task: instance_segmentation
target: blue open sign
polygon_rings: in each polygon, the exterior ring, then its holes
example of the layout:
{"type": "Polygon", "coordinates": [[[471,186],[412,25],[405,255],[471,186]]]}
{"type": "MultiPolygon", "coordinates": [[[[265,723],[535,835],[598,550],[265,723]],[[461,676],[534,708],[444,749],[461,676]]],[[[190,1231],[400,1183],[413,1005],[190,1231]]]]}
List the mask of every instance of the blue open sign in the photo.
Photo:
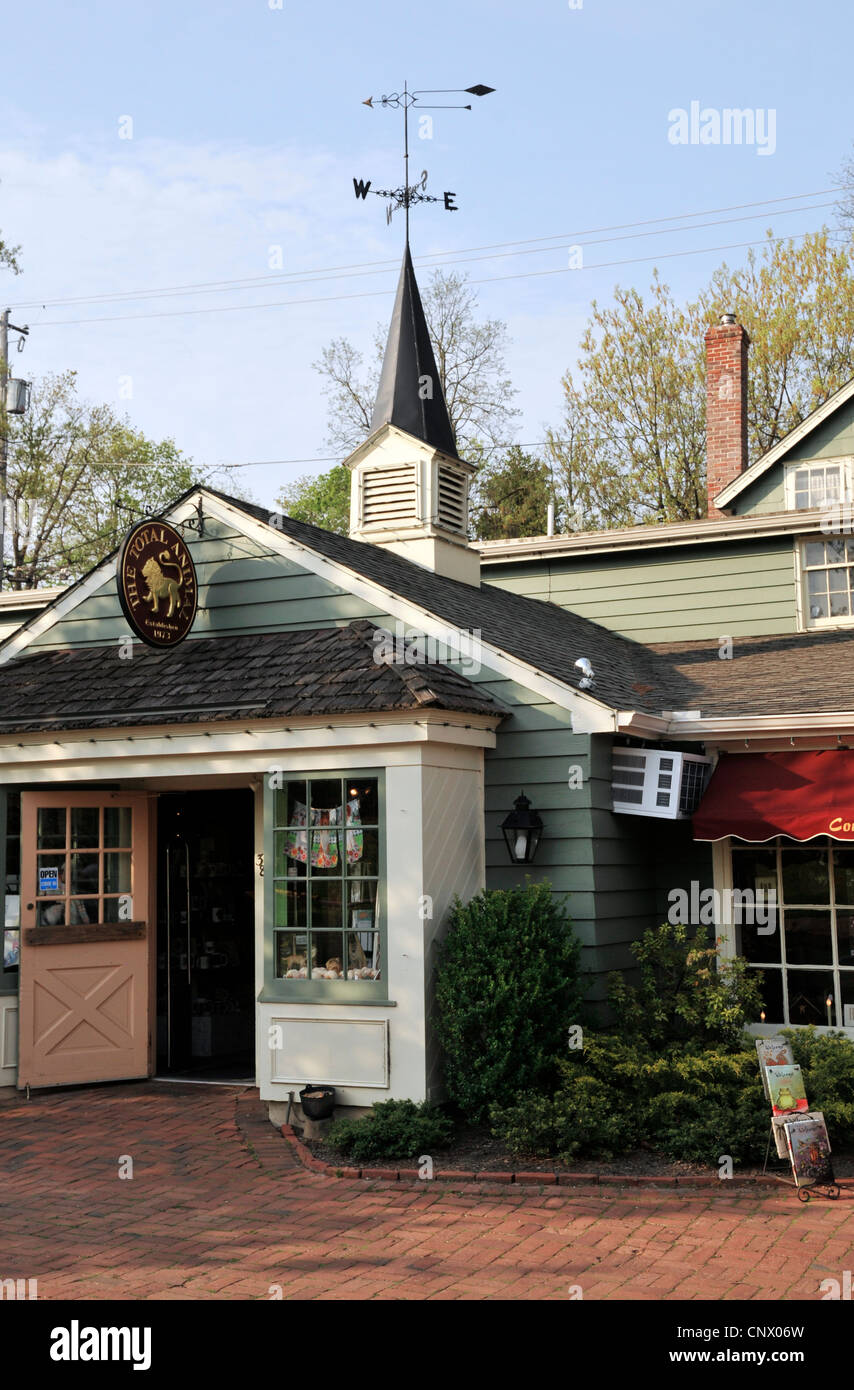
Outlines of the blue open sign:
{"type": "Polygon", "coordinates": [[[57,866],[49,867],[39,868],[39,892],[44,893],[59,892],[59,870],[57,866]]]}

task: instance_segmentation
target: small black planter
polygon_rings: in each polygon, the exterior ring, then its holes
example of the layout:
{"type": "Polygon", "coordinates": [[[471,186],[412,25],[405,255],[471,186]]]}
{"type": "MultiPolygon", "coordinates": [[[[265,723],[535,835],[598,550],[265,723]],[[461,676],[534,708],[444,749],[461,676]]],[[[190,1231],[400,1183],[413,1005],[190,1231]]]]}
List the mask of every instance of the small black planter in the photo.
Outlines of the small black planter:
{"type": "Polygon", "coordinates": [[[300,1093],[300,1104],[305,1117],[312,1120],[322,1120],[330,1117],[333,1113],[335,1102],[335,1088],[327,1086],[306,1086],[300,1093]]]}

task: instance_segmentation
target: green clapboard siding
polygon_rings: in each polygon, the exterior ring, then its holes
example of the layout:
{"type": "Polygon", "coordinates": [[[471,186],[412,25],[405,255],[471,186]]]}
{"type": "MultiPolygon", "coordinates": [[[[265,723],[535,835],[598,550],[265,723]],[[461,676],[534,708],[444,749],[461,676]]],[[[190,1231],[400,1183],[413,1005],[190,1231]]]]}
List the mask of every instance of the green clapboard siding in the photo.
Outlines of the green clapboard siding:
{"type": "Polygon", "coordinates": [[[484,567],[484,577],[489,583],[569,609],[606,627],[641,642],[672,641],[791,632],[796,630],[795,582],[792,538],[769,537],[722,545],[706,545],[601,556],[563,556],[553,560],[484,567]]]}
{"type": "MultiPolygon", "coordinates": [[[[605,995],[604,972],[631,964],[630,943],[656,920],[656,837],[672,835],[674,826],[614,816],[610,810],[610,738],[573,734],[570,714],[529,689],[485,668],[472,674],[468,662],[451,663],[496,696],[511,711],[496,731],[496,748],[485,752],[486,883],[488,888],[506,888],[525,880],[546,881],[565,903],[583,945],[583,968],[592,977],[591,998],[600,1001],[605,995]],[[542,816],[546,826],[535,863],[524,870],[511,864],[499,826],[522,789],[542,816]],[[581,769],[581,787],[569,786],[574,769],[581,769]]],[[[200,606],[193,635],[274,631],[344,623],[361,616],[393,627],[390,617],[296,564],[290,563],[221,523],[209,519],[204,540],[188,539],[198,573],[200,606]]],[[[674,559],[669,571],[662,562],[647,595],[638,597],[638,565],[616,575],[588,562],[584,579],[576,572],[551,575],[554,601],[567,601],[581,590],[591,605],[619,612],[634,594],[636,618],[661,610],[662,594],[681,585],[684,607],[672,606],[690,622],[708,601],[708,583],[703,584],[693,556],[674,559]]],[[[33,649],[109,643],[127,634],[113,579],[31,645],[33,649]]],[[[753,549],[753,569],[771,595],[782,585],[783,558],[753,549]]],[[[735,589],[742,583],[745,568],[717,556],[721,585],[726,575],[735,589]]],[[[732,621],[713,632],[742,630],[732,621]]],[[[650,636],[666,636],[658,628],[650,636]]]]}
{"type": "MultiPolygon", "coordinates": [[[[204,539],[188,536],[187,543],[195,564],[199,586],[199,607],[192,633],[193,638],[232,633],[263,632],[339,625],[360,618],[384,619],[377,609],[298,565],[288,561],[222,523],[206,518],[204,539]]],[[[51,629],[31,642],[29,650],[110,644],[127,635],[128,629],[118,598],[113,577],[51,629]]]]}
{"type": "Polygon", "coordinates": [[[745,515],[785,510],[785,472],[788,465],[797,462],[850,456],[854,455],[854,401],[849,401],[837,409],[832,416],[789,449],[777,463],[741,494],[733,508],[734,514],[745,515]]]}

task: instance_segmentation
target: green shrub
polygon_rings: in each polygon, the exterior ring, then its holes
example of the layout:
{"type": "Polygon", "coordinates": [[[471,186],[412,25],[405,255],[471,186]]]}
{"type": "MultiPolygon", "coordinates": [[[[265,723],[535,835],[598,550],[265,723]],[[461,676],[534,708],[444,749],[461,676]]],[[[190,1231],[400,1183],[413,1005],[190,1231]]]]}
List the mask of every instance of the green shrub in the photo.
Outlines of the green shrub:
{"type": "Polygon", "coordinates": [[[580,943],[573,933],[564,908],[553,897],[549,883],[529,884],[510,889],[484,892],[464,904],[456,899],[449,928],[441,949],[436,988],[435,1027],[444,1052],[447,1093],[474,1121],[485,1119],[491,1104],[499,1097],[546,1084],[554,1073],[554,1057],[564,1050],[568,1026],[578,1022],[581,993],[579,986],[580,943]]]}
{"type": "Polygon", "coordinates": [[[640,966],[638,985],[629,984],[621,973],[609,975],[608,997],[619,1031],[653,1046],[679,1040],[701,1040],[739,1047],[746,1024],[758,1016],[762,1002],[761,973],[750,969],[742,958],[729,959],[721,957],[716,943],[708,944],[705,928],[699,927],[691,937],[687,925],[664,923],[658,928],[650,928],[630,947],[640,966]]]}
{"type": "Polygon", "coordinates": [[[454,1127],[450,1119],[435,1107],[426,1102],[418,1104],[409,1100],[391,1100],[375,1103],[370,1114],[358,1119],[340,1119],[331,1126],[327,1138],[332,1147],[359,1162],[383,1158],[416,1158],[448,1145],[454,1137],[454,1127]]]}
{"type": "Polygon", "coordinates": [[[493,1106],[491,1113],[492,1132],[504,1143],[509,1153],[544,1158],[552,1157],[568,1163],[585,1152],[605,1159],[635,1147],[639,1139],[637,1118],[633,1108],[622,1105],[618,1092],[596,1077],[581,1073],[573,1077],[571,1086],[560,1090],[554,1097],[531,1095],[505,1107],[493,1106]]]}
{"type": "Polygon", "coordinates": [[[844,1034],[836,1032],[820,1035],[811,1024],[808,1028],[784,1030],[784,1035],[792,1046],[794,1059],[803,1069],[806,1092],[810,1108],[824,1113],[833,1146],[854,1142],[854,1042],[844,1034]]]}
{"type": "Polygon", "coordinates": [[[560,1083],[553,1097],[519,1097],[510,1105],[492,1107],[493,1131],[515,1155],[552,1156],[568,1161],[586,1155],[606,1159],[644,1144],[673,1159],[714,1164],[726,1153],[738,1164],[762,1157],[769,1126],[768,1110],[763,1096],[754,1047],[743,1047],[740,1051],[697,1043],[673,1044],[658,1052],[632,1038],[587,1032],[584,1051],[559,1063],[560,1083]]]}

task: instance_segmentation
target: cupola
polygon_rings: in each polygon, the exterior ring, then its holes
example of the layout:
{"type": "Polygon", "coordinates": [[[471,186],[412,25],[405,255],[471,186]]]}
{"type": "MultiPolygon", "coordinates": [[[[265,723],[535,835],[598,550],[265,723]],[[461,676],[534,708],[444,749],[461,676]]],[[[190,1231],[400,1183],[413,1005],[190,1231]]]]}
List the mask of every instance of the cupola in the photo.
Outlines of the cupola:
{"type": "Polygon", "coordinates": [[[468,543],[468,507],[470,482],[476,467],[459,458],[410,255],[406,246],[369,436],[346,461],[351,471],[350,537],[388,548],[439,574],[478,586],[480,582],[480,556],[468,543]]]}

